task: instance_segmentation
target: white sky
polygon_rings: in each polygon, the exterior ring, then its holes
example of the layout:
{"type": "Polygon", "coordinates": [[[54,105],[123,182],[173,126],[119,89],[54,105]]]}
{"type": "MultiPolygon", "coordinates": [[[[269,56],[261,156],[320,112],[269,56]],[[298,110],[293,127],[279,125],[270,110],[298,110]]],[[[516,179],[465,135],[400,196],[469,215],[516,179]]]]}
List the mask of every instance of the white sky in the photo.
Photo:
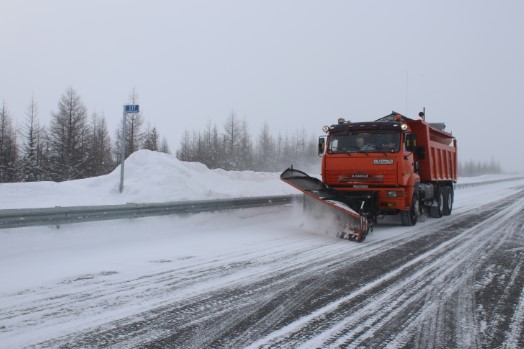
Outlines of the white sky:
{"type": "Polygon", "coordinates": [[[524,2],[519,0],[481,1],[238,1],[113,1],[3,0],[0,4],[0,98],[5,102],[18,125],[22,125],[26,108],[33,93],[39,105],[40,120],[47,125],[61,95],[71,85],[80,95],[90,112],[103,113],[108,121],[112,138],[131,90],[136,89],[144,117],[166,137],[173,152],[178,148],[182,133],[187,129],[203,129],[210,119],[220,127],[232,111],[246,118],[253,135],[257,134],[265,120],[273,132],[292,132],[303,127],[310,133],[320,135],[322,125],[334,122],[340,116],[362,121],[373,120],[395,110],[413,118],[425,105],[428,121],[445,123],[458,139],[460,160],[498,158],[505,170],[524,171],[518,145],[524,126],[520,113],[524,88],[524,2]]]}

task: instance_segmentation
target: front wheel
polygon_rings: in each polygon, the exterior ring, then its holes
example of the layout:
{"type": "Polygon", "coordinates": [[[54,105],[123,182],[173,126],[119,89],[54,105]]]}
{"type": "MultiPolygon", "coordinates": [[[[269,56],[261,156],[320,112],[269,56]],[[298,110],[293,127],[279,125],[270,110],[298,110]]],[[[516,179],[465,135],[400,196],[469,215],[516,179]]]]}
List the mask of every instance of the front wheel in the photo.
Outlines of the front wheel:
{"type": "Polygon", "coordinates": [[[415,193],[413,195],[411,206],[409,211],[403,211],[401,212],[401,216],[402,224],[405,226],[414,226],[417,222],[420,210],[420,204],[419,200],[418,195],[419,194],[415,193]]]}

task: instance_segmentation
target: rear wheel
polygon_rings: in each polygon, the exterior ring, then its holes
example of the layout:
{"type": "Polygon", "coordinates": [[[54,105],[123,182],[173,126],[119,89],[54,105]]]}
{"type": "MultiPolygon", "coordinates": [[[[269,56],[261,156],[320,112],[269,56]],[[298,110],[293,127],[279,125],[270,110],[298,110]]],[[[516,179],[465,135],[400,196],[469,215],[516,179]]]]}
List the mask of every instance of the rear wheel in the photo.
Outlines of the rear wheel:
{"type": "Polygon", "coordinates": [[[453,195],[454,195],[453,191],[453,187],[444,187],[444,194],[443,211],[443,215],[447,216],[451,214],[452,209],[453,205],[453,195]]]}
{"type": "Polygon", "coordinates": [[[411,206],[409,211],[403,211],[401,212],[401,216],[402,224],[405,226],[414,226],[417,222],[419,214],[420,209],[420,205],[418,195],[419,194],[415,193],[413,195],[411,206]]]}
{"type": "Polygon", "coordinates": [[[430,216],[434,218],[438,218],[442,217],[444,208],[444,198],[443,187],[438,187],[435,199],[436,205],[430,207],[430,216]]]}

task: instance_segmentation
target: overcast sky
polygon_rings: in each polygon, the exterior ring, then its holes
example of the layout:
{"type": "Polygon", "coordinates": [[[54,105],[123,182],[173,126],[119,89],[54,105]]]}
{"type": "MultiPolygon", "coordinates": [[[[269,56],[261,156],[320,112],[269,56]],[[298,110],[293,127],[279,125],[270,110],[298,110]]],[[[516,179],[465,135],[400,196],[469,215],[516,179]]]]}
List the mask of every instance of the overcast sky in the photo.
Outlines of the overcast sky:
{"type": "Polygon", "coordinates": [[[53,0],[0,0],[0,97],[21,129],[32,94],[38,103],[40,122],[47,125],[59,99],[68,87],[74,88],[88,108],[90,116],[93,112],[105,114],[112,138],[122,115],[122,108],[135,88],[144,117],[166,137],[173,152],[178,148],[184,130],[202,130],[210,120],[221,127],[232,111],[247,121],[252,134],[256,137],[265,121],[273,132],[291,133],[302,128],[313,134],[322,134],[321,127],[341,117],[362,121],[370,121],[395,111],[414,118],[424,106],[429,122],[444,122],[458,139],[460,160],[498,160],[505,170],[524,172],[522,145],[524,141],[524,0],[368,1],[257,1],[91,0],[87,1],[53,0]]]}

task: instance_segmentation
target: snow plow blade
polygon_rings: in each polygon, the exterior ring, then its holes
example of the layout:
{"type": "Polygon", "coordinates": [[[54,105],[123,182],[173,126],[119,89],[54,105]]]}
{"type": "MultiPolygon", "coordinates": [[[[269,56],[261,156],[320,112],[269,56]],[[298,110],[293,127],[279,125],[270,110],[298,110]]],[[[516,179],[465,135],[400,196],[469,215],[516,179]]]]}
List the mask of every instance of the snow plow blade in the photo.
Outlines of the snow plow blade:
{"type": "Polygon", "coordinates": [[[280,175],[280,179],[304,193],[304,207],[308,214],[317,217],[328,217],[341,226],[337,232],[337,237],[353,241],[362,242],[366,237],[371,227],[368,219],[351,208],[345,203],[342,195],[335,190],[330,188],[317,178],[312,177],[301,171],[292,168],[288,168],[280,175]]]}

